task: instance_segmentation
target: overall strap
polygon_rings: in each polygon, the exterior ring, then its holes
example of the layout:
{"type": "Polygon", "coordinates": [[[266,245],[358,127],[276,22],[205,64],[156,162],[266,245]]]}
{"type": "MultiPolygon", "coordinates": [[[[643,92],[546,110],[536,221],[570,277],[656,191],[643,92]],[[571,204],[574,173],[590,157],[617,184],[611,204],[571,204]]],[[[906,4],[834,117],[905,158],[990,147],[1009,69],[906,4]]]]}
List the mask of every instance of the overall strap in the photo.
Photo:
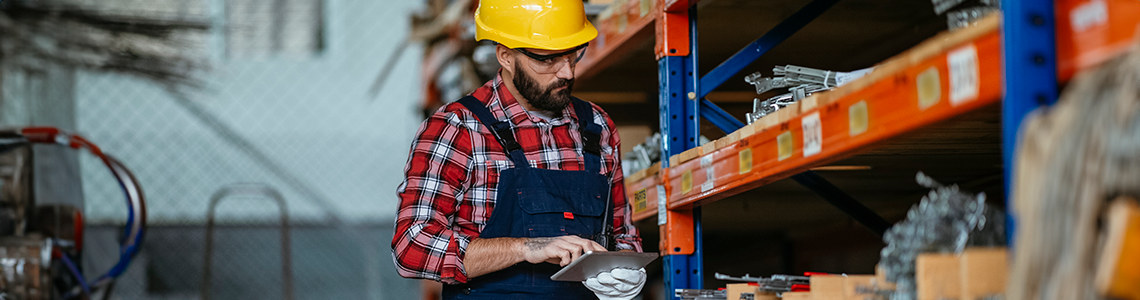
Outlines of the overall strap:
{"type": "Polygon", "coordinates": [[[594,115],[592,106],[587,102],[576,98],[572,98],[572,102],[579,122],[579,127],[580,133],[583,139],[583,148],[585,169],[593,173],[600,173],[601,163],[601,148],[600,143],[602,127],[594,122],[594,115]]]}
{"type": "Polygon", "coordinates": [[[457,101],[473,113],[484,126],[488,127],[497,140],[504,148],[510,157],[516,168],[528,168],[529,164],[525,156],[516,140],[509,122],[496,119],[487,107],[475,97],[468,95],[457,101]]]}

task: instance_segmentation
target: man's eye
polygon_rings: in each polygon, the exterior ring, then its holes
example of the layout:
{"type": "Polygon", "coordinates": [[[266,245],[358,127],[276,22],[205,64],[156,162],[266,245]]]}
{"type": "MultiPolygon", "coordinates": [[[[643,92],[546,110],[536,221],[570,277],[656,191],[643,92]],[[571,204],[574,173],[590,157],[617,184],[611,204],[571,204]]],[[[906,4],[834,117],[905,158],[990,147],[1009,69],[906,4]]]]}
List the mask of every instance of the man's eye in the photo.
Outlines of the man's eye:
{"type": "Polygon", "coordinates": [[[547,64],[551,64],[555,63],[555,60],[553,58],[549,58],[547,59],[539,60],[540,63],[547,64]]]}

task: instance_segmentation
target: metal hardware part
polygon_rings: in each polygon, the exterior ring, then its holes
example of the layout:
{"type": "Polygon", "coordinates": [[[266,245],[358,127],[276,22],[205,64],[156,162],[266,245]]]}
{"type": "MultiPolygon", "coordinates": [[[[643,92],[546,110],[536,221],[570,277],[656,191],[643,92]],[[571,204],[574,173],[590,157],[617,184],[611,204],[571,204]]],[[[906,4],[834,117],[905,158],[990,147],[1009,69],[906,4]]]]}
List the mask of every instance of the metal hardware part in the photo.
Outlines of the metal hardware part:
{"type": "Polygon", "coordinates": [[[699,289],[675,289],[675,296],[684,300],[727,300],[727,291],[721,290],[699,289]]]}
{"type": "Polygon", "coordinates": [[[810,281],[809,277],[805,276],[779,275],[779,274],[766,278],[762,277],[753,277],[747,274],[742,277],[733,277],[715,272],[715,278],[719,280],[748,282],[757,283],[761,291],[768,292],[781,293],[791,291],[794,285],[809,285],[810,281]]]}
{"type": "Polygon", "coordinates": [[[823,70],[791,65],[777,66],[773,69],[774,77],[763,77],[763,73],[757,72],[745,77],[745,81],[755,86],[757,93],[762,94],[779,88],[788,88],[789,93],[779,95],[765,100],[755,99],[753,112],[746,114],[746,121],[750,124],[761,118],[814,93],[829,90],[869,73],[871,69],[867,69],[850,72],[839,72],[827,70],[823,70]]]}
{"type": "Polygon", "coordinates": [[[971,26],[978,20],[987,15],[998,10],[996,7],[971,7],[947,13],[947,18],[948,26],[951,31],[971,26]]]}

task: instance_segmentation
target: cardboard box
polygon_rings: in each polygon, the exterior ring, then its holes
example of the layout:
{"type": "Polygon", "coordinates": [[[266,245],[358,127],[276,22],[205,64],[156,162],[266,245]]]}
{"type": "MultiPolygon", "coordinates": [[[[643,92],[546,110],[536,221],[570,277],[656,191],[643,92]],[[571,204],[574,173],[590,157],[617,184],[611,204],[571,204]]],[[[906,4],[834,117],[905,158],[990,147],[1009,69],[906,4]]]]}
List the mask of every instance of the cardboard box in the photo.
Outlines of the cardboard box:
{"type": "Polygon", "coordinates": [[[840,275],[814,275],[810,277],[811,297],[814,300],[842,300],[845,296],[844,289],[846,282],[846,276],[840,275]]]}
{"type": "Polygon", "coordinates": [[[847,275],[845,280],[844,293],[845,300],[864,300],[872,295],[869,293],[860,293],[859,290],[861,288],[865,290],[872,290],[875,279],[875,275],[847,275]]]}
{"type": "Polygon", "coordinates": [[[785,292],[780,295],[783,300],[813,300],[811,292],[785,292]]]}
{"type": "Polygon", "coordinates": [[[894,290],[897,288],[893,282],[887,280],[886,277],[885,271],[880,265],[876,265],[875,270],[876,270],[875,281],[874,283],[879,290],[894,290]]]}
{"type": "Polygon", "coordinates": [[[738,135],[738,136],[737,140],[746,138],[752,135],[757,130],[755,129],[758,124],[757,122],[753,122],[752,124],[745,125],[745,126],[733,133],[738,135]]]}
{"type": "Polygon", "coordinates": [[[800,104],[799,113],[802,114],[814,109],[819,105],[819,97],[815,95],[811,95],[796,102],[800,104]]]}
{"type": "Polygon", "coordinates": [[[972,300],[995,294],[1004,294],[1008,272],[1008,253],[1006,247],[999,248],[969,248],[962,253],[960,259],[960,269],[961,299],[972,300]]]}
{"type": "Polygon", "coordinates": [[[800,116],[800,110],[801,102],[795,102],[788,105],[784,108],[779,110],[775,113],[778,119],[778,123],[788,122],[795,117],[800,116]]]}
{"type": "Polygon", "coordinates": [[[694,159],[704,155],[702,147],[696,147],[691,149],[684,151],[677,155],[677,164],[671,164],[671,167],[675,167],[679,164],[682,164],[686,162],[694,159]]]}
{"type": "Polygon", "coordinates": [[[738,283],[736,284],[727,284],[726,288],[727,292],[727,299],[732,300],[739,300],[742,293],[751,293],[755,294],[759,293],[759,285],[752,283],[738,283]]]}
{"type": "Polygon", "coordinates": [[[1095,282],[1098,292],[1107,296],[1124,299],[1140,299],[1140,285],[1135,284],[1140,281],[1140,207],[1132,197],[1119,197],[1110,204],[1106,223],[1107,231],[1100,261],[1095,276],[1095,282]]]}
{"type": "Polygon", "coordinates": [[[960,257],[955,254],[928,253],[918,255],[916,262],[916,287],[918,300],[930,300],[959,299],[961,291],[959,270],[960,268],[960,257]]]}

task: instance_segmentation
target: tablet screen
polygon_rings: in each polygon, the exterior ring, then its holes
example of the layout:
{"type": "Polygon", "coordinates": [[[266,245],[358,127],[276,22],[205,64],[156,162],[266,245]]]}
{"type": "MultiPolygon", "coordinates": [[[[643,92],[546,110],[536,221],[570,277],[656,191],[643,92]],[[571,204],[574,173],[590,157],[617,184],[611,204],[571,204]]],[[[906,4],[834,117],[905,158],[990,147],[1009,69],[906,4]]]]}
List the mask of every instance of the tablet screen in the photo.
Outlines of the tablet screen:
{"type": "Polygon", "coordinates": [[[658,258],[659,254],[655,252],[642,253],[628,252],[591,252],[586,253],[578,259],[574,261],[551,276],[551,279],[557,281],[582,281],[601,273],[609,271],[615,268],[640,269],[658,258]]]}

